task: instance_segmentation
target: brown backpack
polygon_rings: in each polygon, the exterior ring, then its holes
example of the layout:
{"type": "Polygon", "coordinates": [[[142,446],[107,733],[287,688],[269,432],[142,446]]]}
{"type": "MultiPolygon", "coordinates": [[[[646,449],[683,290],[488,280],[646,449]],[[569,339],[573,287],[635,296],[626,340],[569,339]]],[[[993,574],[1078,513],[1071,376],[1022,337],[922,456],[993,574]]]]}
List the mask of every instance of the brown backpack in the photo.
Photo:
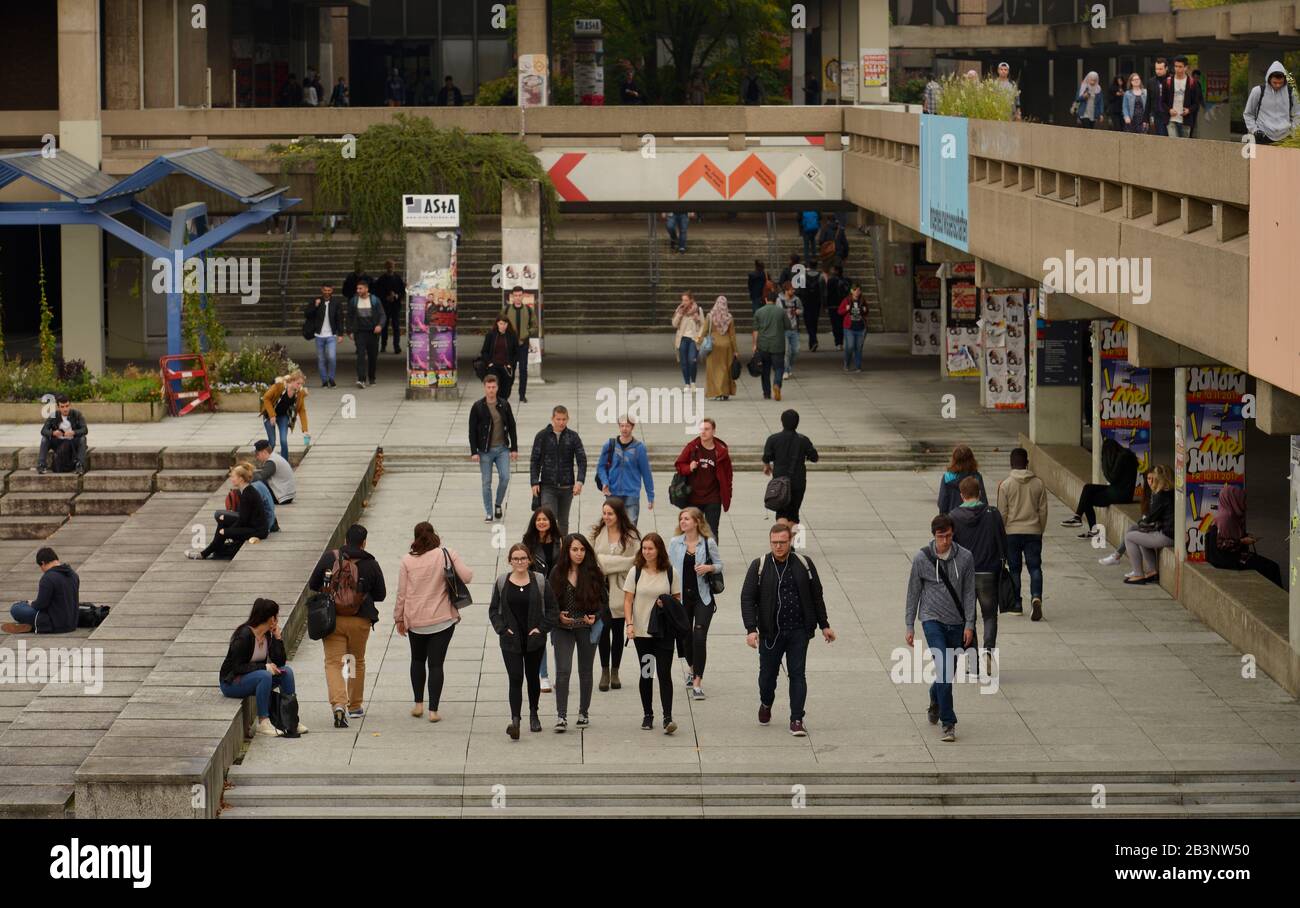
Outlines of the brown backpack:
{"type": "Polygon", "coordinates": [[[358,570],[356,561],[342,557],[341,550],[336,550],[334,567],[330,575],[326,591],[334,603],[336,615],[346,617],[357,615],[363,598],[358,588],[358,570]]]}

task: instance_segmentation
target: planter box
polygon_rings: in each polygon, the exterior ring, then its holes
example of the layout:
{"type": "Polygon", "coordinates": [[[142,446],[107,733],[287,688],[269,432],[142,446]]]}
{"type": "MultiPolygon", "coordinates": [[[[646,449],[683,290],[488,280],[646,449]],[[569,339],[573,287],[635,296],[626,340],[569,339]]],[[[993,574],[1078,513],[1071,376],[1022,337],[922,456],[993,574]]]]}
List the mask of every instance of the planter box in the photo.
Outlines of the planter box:
{"type": "Polygon", "coordinates": [[[255,413],[259,411],[261,404],[262,394],[254,392],[226,393],[214,389],[213,395],[219,410],[226,412],[240,412],[255,413]]]}
{"type": "MultiPolygon", "coordinates": [[[[161,420],[165,412],[165,405],[159,401],[139,403],[75,402],[71,405],[83,414],[89,425],[102,424],[152,422],[161,420]]],[[[40,424],[45,421],[41,414],[42,405],[38,402],[24,403],[0,403],[0,423],[27,424],[40,424]]]]}

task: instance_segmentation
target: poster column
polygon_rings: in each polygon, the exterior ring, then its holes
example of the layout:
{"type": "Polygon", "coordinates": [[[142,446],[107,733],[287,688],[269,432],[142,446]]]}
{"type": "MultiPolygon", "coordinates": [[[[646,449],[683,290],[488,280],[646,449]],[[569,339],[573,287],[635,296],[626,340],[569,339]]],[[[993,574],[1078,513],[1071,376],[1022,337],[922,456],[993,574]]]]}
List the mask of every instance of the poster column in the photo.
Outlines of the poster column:
{"type": "MultiPolygon", "coordinates": [[[[1127,322],[1122,319],[1095,321],[1097,348],[1094,359],[1098,380],[1095,386],[1096,409],[1094,417],[1098,441],[1113,439],[1136,455],[1139,465],[1136,487],[1139,491],[1143,484],[1143,477],[1151,468],[1151,377],[1149,369],[1133,366],[1127,359],[1127,322]]],[[[1100,444],[1094,453],[1094,463],[1099,464],[1100,444]]]]}
{"type": "Polygon", "coordinates": [[[979,320],[978,293],[974,280],[974,262],[947,263],[943,268],[947,278],[944,283],[947,291],[944,325],[945,337],[945,356],[944,377],[956,379],[978,379],[980,375],[982,354],[979,320]]]}
{"type": "MultiPolygon", "coordinates": [[[[534,180],[518,183],[504,183],[502,187],[502,290],[507,302],[516,287],[521,289],[525,305],[531,306],[532,313],[527,362],[527,384],[543,383],[542,368],[545,330],[543,309],[542,268],[542,213],[540,184],[534,180]]],[[[522,375],[516,374],[516,386],[525,394],[522,375]]]]}
{"type": "Polygon", "coordinates": [[[911,351],[913,355],[938,355],[941,350],[943,332],[941,326],[941,308],[943,284],[939,276],[940,265],[925,262],[923,244],[912,244],[914,281],[911,340],[911,351]]]}
{"type": "Polygon", "coordinates": [[[604,55],[602,23],[600,19],[575,19],[573,45],[573,79],[575,104],[591,106],[603,106],[605,101],[604,74],[604,55]]]}
{"type": "Polygon", "coordinates": [[[1183,527],[1176,527],[1182,544],[1175,540],[1176,548],[1185,553],[1184,561],[1204,562],[1204,534],[1212,525],[1220,491],[1230,484],[1245,486],[1245,428],[1242,413],[1247,374],[1229,367],[1197,366],[1177,370],[1185,375],[1179,384],[1183,397],[1183,425],[1178,433],[1182,453],[1184,505],[1176,513],[1183,518],[1183,527]]]}
{"type": "Polygon", "coordinates": [[[1027,406],[1028,367],[1027,362],[1027,307],[1032,291],[1018,288],[982,289],[981,339],[982,359],[981,378],[982,382],[981,399],[985,408],[1001,410],[1024,410],[1027,406]]]}
{"type": "Polygon", "coordinates": [[[457,363],[457,244],[455,228],[459,226],[459,196],[409,195],[403,197],[403,221],[406,238],[406,280],[408,296],[407,354],[408,358],[407,399],[418,400],[459,398],[460,390],[457,363]]]}

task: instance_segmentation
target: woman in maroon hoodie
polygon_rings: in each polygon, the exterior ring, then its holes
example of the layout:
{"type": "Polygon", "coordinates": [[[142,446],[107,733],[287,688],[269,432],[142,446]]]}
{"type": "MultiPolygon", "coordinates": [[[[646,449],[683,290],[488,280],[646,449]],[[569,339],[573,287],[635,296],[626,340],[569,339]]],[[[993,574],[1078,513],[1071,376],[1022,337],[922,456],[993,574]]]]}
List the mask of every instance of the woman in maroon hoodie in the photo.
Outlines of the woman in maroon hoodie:
{"type": "Polygon", "coordinates": [[[701,420],[700,435],[685,446],[675,463],[676,472],[690,479],[691,491],[688,505],[699,508],[704,514],[715,538],[719,538],[719,525],[722,512],[730,507],[733,483],[733,471],[727,445],[715,437],[716,423],[710,416],[701,420]]]}
{"type": "Polygon", "coordinates": [[[411,650],[410,673],[414,699],[411,715],[418,718],[425,712],[424,690],[427,672],[428,722],[440,722],[438,710],[444,679],[443,666],[448,648],[460,615],[451,600],[447,585],[446,570],[449,563],[460,580],[467,584],[473,580],[473,572],[454,550],[443,548],[439,536],[429,522],[421,522],[414,527],[414,538],[408,554],[401,561],[394,619],[398,633],[409,639],[411,650]]]}

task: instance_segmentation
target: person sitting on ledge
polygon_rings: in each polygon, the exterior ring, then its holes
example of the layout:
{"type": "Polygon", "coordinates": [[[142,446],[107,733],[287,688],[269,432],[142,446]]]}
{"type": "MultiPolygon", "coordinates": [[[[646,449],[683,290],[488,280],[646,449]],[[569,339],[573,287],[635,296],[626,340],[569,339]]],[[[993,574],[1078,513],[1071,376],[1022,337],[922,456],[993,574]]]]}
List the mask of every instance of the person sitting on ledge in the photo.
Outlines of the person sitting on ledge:
{"type": "Polygon", "coordinates": [[[186,557],[195,560],[211,558],[233,559],[244,543],[256,544],[270,534],[269,520],[261,494],[252,487],[253,477],[252,467],[246,463],[240,463],[230,469],[231,488],[239,494],[238,510],[221,510],[216,512],[217,530],[211,543],[202,551],[191,549],[186,552],[186,557]]]}
{"type": "Polygon", "coordinates": [[[66,633],[75,630],[77,626],[79,594],[79,577],[71,567],[61,562],[53,548],[46,546],[36,552],[36,562],[42,572],[35,601],[14,603],[10,610],[13,622],[0,625],[0,630],[7,634],[23,634],[35,632],[39,634],[66,633]]]}
{"type": "Polygon", "coordinates": [[[80,411],[73,409],[67,395],[60,394],[55,397],[57,412],[46,420],[42,426],[40,447],[36,469],[39,474],[46,474],[49,455],[53,452],[53,473],[65,473],[74,471],[80,476],[86,469],[87,438],[88,428],[86,422],[80,411]]]}
{"type": "Polygon", "coordinates": [[[293,468],[287,459],[279,453],[275,452],[270,443],[264,439],[259,439],[254,444],[255,459],[259,462],[256,471],[256,480],[265,483],[277,505],[291,504],[296,496],[296,486],[293,468]]]}
{"type": "Polygon", "coordinates": [[[1220,493],[1213,523],[1204,536],[1204,550],[1207,562],[1216,568],[1228,570],[1254,570],[1279,587],[1284,588],[1278,563],[1255,553],[1252,549],[1257,539],[1246,532],[1246,502],[1243,487],[1236,485],[1226,485],[1220,493]]]}
{"type": "MultiPolygon", "coordinates": [[[[276,736],[280,733],[269,720],[271,690],[278,687],[283,694],[295,694],[294,670],[286,664],[287,655],[278,618],[280,605],[272,599],[258,598],[254,602],[249,618],[232,633],[227,654],[219,672],[219,689],[225,697],[242,699],[251,695],[255,696],[258,716],[256,735],[276,736]]],[[[299,735],[309,732],[301,722],[296,728],[299,735]]]]}

